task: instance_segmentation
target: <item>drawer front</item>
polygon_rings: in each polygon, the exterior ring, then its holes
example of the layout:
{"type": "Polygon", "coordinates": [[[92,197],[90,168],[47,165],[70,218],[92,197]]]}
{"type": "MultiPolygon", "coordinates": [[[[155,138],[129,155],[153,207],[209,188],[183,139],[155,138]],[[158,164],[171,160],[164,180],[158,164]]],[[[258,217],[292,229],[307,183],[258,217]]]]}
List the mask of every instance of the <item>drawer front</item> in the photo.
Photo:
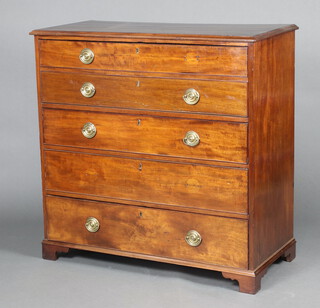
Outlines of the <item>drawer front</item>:
{"type": "Polygon", "coordinates": [[[202,262],[239,268],[248,268],[248,253],[247,249],[248,241],[247,221],[245,220],[217,217],[205,215],[178,212],[140,207],[101,203],[54,197],[46,197],[47,235],[49,240],[101,247],[156,256],[202,262]],[[201,239],[199,246],[190,246],[185,239],[186,235],[191,229],[200,233],[201,239]],[[97,219],[99,223],[99,229],[95,232],[89,232],[85,225],[89,216],[97,219]]]}
{"type": "Polygon", "coordinates": [[[45,155],[45,165],[46,189],[56,191],[73,193],[116,199],[121,202],[128,200],[204,209],[226,211],[240,213],[247,213],[247,170],[199,165],[131,159],[96,155],[46,150],[45,155]]]}
{"type": "Polygon", "coordinates": [[[239,82],[189,80],[161,78],[110,76],[103,76],[88,74],[41,72],[42,99],[44,102],[63,103],[82,105],[124,108],[198,113],[205,113],[247,116],[247,84],[239,82]],[[183,97],[188,89],[194,89],[198,92],[200,97],[198,102],[192,105],[185,102],[183,97]],[[94,96],[89,98],[82,95],[80,91],[82,85],[87,82],[92,83],[95,88],[95,92],[94,96]]]}
{"type": "Polygon", "coordinates": [[[195,120],[175,118],[140,116],[134,115],[61,110],[57,109],[44,109],[44,143],[49,144],[62,145],[129,152],[192,158],[236,162],[245,163],[247,159],[247,124],[241,123],[212,121],[206,120],[195,120]],[[189,131],[194,131],[200,138],[199,144],[194,146],[185,144],[183,140],[189,131]],[[82,133],[81,129],[85,123],[93,123],[97,134],[92,138],[86,138],[82,133]]]}
{"type": "Polygon", "coordinates": [[[241,47],[202,46],[182,45],[158,44],[128,43],[117,43],[95,42],[42,40],[40,44],[40,65],[44,66],[95,69],[148,72],[177,73],[196,73],[214,75],[224,75],[247,76],[247,47],[241,47]],[[79,56],[84,47],[90,49],[94,54],[94,58],[93,62],[89,64],[85,64],[80,61],[79,56]]]}

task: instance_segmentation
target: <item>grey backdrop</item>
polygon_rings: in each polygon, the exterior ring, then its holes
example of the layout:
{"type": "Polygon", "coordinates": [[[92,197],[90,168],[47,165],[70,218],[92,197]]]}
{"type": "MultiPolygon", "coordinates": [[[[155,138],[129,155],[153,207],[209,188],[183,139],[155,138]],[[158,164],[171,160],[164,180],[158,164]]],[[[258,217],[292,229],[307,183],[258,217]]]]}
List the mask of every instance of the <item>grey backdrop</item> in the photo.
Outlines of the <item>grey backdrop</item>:
{"type": "Polygon", "coordinates": [[[320,0],[270,0],[266,1],[250,0],[199,0],[115,0],[68,0],[0,0],[0,95],[1,99],[0,108],[1,123],[0,140],[0,307],[82,307],[86,306],[123,307],[240,307],[282,307],[287,304],[293,307],[319,307],[320,301],[318,276],[320,271],[319,258],[320,211],[319,206],[320,158],[319,130],[320,124],[318,117],[320,110],[319,93],[320,49],[320,0]],[[262,290],[255,296],[238,293],[236,283],[221,279],[221,275],[217,273],[168,265],[89,253],[73,254],[56,262],[41,260],[42,220],[39,147],[33,37],[27,34],[33,29],[89,19],[106,20],[193,23],[295,23],[301,28],[296,33],[296,86],[295,233],[298,243],[297,259],[291,263],[279,262],[272,266],[262,281],[262,290]]]}

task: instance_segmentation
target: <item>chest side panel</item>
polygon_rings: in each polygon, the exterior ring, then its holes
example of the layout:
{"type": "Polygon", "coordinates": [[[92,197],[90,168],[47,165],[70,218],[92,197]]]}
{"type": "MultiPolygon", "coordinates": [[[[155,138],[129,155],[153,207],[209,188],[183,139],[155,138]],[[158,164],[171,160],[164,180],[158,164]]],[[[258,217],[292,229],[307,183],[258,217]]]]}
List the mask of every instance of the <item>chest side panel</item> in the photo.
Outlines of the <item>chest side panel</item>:
{"type": "Polygon", "coordinates": [[[249,56],[252,62],[251,71],[249,78],[249,195],[250,220],[250,267],[255,268],[290,240],[293,236],[293,179],[294,132],[294,31],[255,43],[249,49],[249,56]]]}

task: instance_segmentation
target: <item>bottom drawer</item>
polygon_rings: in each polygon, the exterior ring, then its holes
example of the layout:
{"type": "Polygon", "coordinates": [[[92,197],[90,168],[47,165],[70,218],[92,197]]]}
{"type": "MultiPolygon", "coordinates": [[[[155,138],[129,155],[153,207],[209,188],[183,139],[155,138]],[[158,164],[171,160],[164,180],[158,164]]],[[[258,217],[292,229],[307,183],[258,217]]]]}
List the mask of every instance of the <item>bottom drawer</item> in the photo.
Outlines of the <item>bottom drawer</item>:
{"type": "MultiPolygon", "coordinates": [[[[157,256],[229,266],[239,268],[248,268],[248,231],[247,220],[220,217],[198,214],[133,206],[106,203],[49,196],[46,199],[46,215],[47,239],[56,241],[100,247],[157,256]],[[186,240],[186,235],[191,230],[197,231],[201,237],[201,243],[197,246],[190,246],[186,240]],[[100,228],[95,232],[88,231],[87,227],[93,231],[97,225],[93,224],[85,226],[89,217],[97,219],[100,228]]],[[[199,244],[199,239],[194,232],[189,235],[189,242],[194,245],[199,244]]]]}

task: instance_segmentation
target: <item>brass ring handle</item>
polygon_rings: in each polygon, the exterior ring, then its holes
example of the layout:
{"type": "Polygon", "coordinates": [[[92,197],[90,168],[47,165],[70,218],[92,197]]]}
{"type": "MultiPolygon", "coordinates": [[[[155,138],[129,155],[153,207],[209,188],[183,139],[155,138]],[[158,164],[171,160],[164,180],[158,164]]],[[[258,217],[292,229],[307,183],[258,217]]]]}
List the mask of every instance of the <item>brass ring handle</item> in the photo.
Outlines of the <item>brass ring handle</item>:
{"type": "Polygon", "coordinates": [[[95,125],[93,123],[89,122],[88,122],[84,124],[82,128],[82,132],[83,136],[89,139],[93,138],[96,134],[97,131],[95,125]]]}
{"type": "Polygon", "coordinates": [[[93,62],[94,58],[94,54],[93,51],[88,48],[83,49],[80,53],[79,58],[81,62],[85,64],[89,64],[93,62]]]}
{"type": "Polygon", "coordinates": [[[88,217],[86,220],[85,226],[88,231],[93,233],[98,231],[100,226],[99,220],[94,217],[88,217]]]}
{"type": "Polygon", "coordinates": [[[196,132],[192,131],[188,131],[183,139],[183,143],[188,146],[192,147],[196,146],[200,143],[200,139],[199,135],[196,132]]]}
{"type": "Polygon", "coordinates": [[[196,231],[194,230],[190,230],[185,237],[186,242],[191,246],[194,247],[196,247],[200,245],[202,241],[201,235],[196,231]]]}
{"type": "Polygon", "coordinates": [[[183,98],[185,102],[186,103],[190,105],[194,105],[198,103],[200,99],[200,95],[198,91],[192,88],[186,90],[184,96],[183,94],[183,98]]]}
{"type": "Polygon", "coordinates": [[[89,82],[85,82],[81,87],[80,90],[81,94],[85,97],[89,98],[95,95],[95,88],[93,84],[89,82]]]}

